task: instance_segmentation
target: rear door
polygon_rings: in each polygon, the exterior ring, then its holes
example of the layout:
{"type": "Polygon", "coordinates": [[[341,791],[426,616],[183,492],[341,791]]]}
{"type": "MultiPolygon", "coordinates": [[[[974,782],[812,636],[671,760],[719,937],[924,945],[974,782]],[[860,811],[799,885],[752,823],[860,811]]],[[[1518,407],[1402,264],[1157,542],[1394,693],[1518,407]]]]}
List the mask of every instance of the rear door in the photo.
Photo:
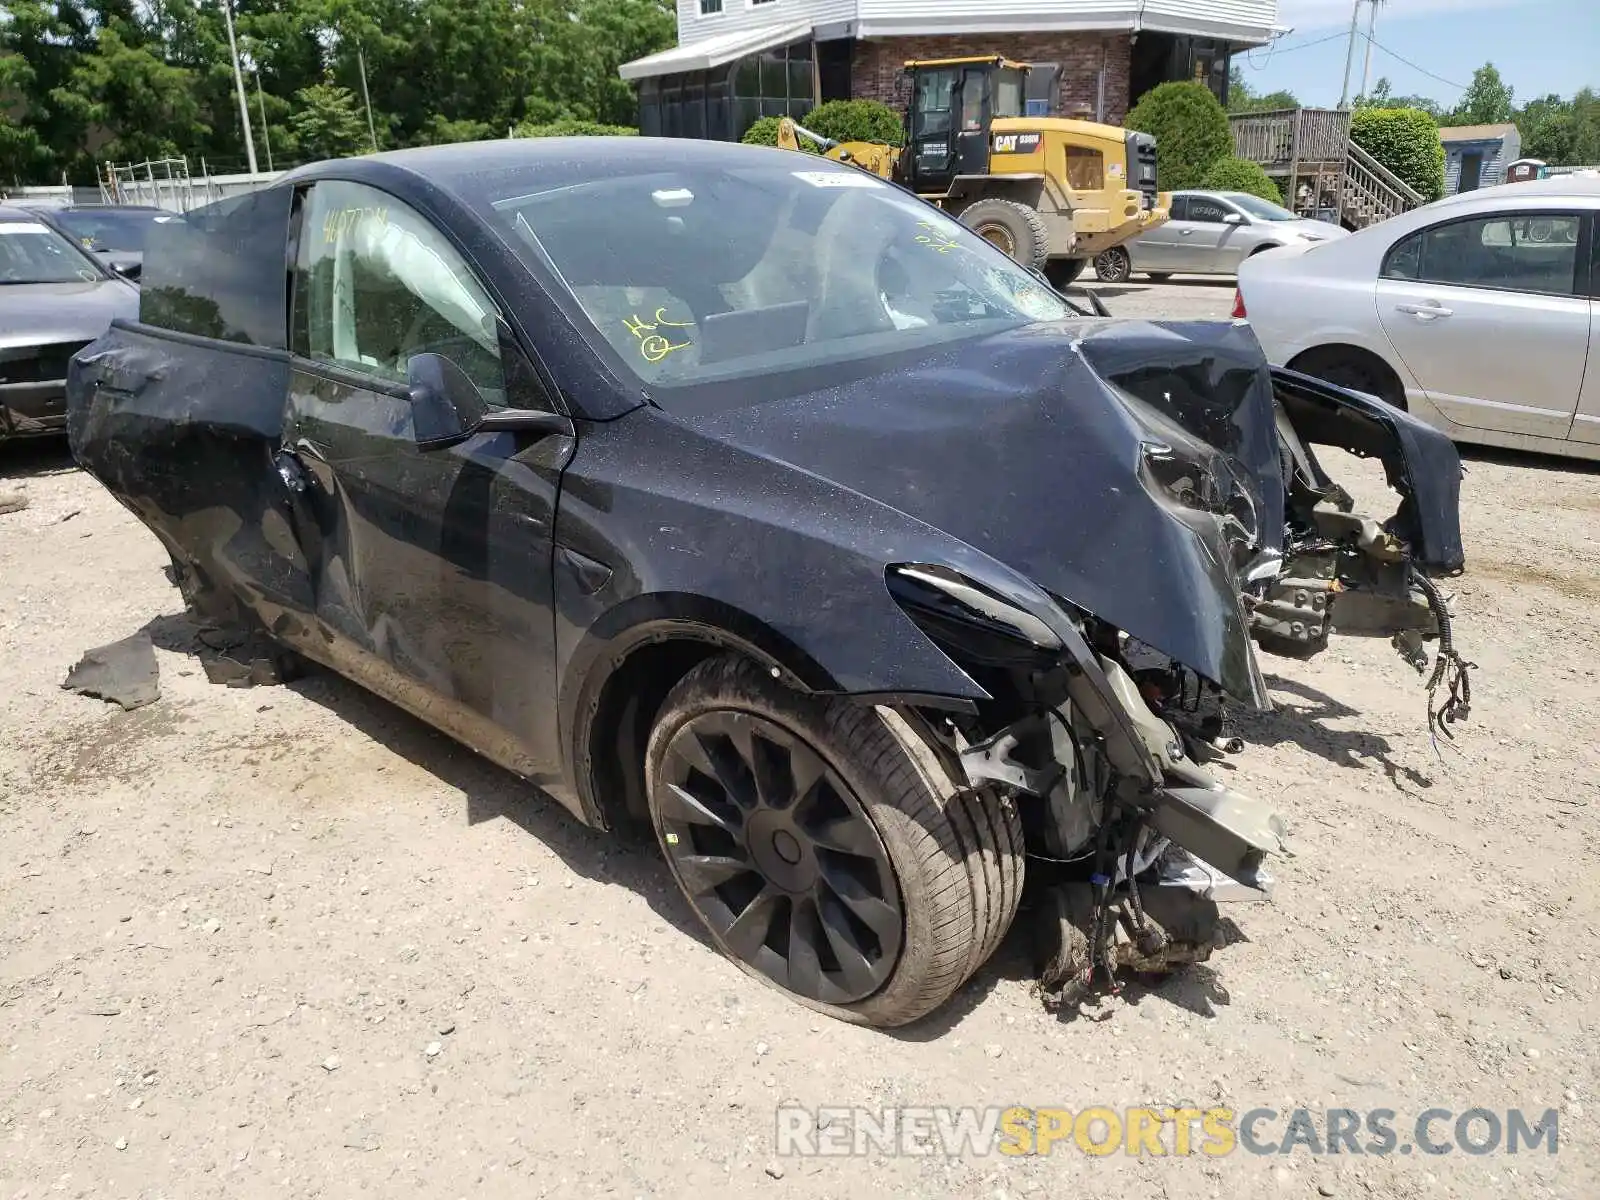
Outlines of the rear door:
{"type": "Polygon", "coordinates": [[[1545,212],[1483,214],[1442,222],[1403,238],[1386,254],[1376,289],[1377,315],[1392,346],[1435,406],[1458,425],[1508,433],[1564,439],[1572,426],[1588,354],[1591,319],[1588,279],[1589,222],[1580,212],[1545,212]]]}
{"type": "Polygon", "coordinates": [[[1590,336],[1586,368],[1569,437],[1576,441],[1600,443],[1600,211],[1591,210],[1588,216],[1589,259],[1588,292],[1590,308],[1590,336]]]}
{"type": "Polygon", "coordinates": [[[304,188],[299,200],[291,327],[292,373],[281,464],[300,488],[300,534],[312,572],[317,616],[336,666],[511,768],[535,779],[554,769],[552,529],[560,472],[571,453],[571,440],[489,432],[449,447],[424,450],[416,444],[408,386],[408,360],[426,351],[450,357],[474,381],[490,407],[547,408],[550,403],[483,283],[443,229],[387,193],[347,181],[323,180],[304,188]]]}

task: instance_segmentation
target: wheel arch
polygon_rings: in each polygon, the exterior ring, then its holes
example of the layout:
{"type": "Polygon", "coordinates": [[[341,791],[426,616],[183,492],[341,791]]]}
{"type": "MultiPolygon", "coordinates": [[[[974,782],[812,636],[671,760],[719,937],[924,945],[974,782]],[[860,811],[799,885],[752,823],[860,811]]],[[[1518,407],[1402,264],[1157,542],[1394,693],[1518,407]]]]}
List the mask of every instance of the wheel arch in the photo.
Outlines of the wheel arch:
{"type": "Polygon", "coordinates": [[[1328,342],[1307,348],[1294,355],[1285,365],[1291,369],[1321,378],[1319,371],[1313,368],[1325,363],[1344,359],[1354,361],[1375,372],[1390,385],[1390,393],[1379,397],[1403,409],[1408,408],[1405,378],[1386,358],[1368,348],[1352,342],[1328,342]]]}
{"type": "Polygon", "coordinates": [[[838,691],[838,685],[828,672],[798,645],[757,618],[726,603],[693,594],[659,593],[637,596],[609,611],[587,631],[568,666],[561,708],[574,782],[582,809],[591,824],[608,829],[647,818],[644,796],[643,761],[645,744],[664,699],[675,684],[707,658],[728,653],[743,655],[798,691],[838,691]]]}

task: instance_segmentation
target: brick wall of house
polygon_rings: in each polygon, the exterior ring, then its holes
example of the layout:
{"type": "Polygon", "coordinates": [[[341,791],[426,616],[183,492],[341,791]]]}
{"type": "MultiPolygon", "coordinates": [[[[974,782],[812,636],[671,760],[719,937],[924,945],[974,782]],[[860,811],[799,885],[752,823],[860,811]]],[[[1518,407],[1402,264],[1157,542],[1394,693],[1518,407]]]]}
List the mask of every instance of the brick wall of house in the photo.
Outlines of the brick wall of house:
{"type": "Polygon", "coordinates": [[[1104,122],[1121,125],[1129,106],[1131,40],[1128,34],[1064,33],[1029,33],[893,38],[856,41],[852,61],[852,97],[879,100],[904,114],[909,106],[910,86],[903,64],[910,59],[934,59],[999,54],[1022,62],[1057,62],[1062,65],[1057,112],[1069,116],[1081,105],[1094,114],[1098,93],[1098,74],[1105,67],[1104,122]]]}

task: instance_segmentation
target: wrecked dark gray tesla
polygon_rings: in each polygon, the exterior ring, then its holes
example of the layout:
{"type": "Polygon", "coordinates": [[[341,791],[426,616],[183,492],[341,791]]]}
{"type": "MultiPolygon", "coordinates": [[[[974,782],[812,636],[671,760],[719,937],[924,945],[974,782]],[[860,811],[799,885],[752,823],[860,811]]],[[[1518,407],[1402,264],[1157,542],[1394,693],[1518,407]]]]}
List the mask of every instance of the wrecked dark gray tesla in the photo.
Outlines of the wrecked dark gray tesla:
{"type": "Polygon", "coordinates": [[[1289,653],[1315,653],[1335,627],[1393,634],[1414,658],[1432,636],[1461,716],[1461,678],[1434,575],[1459,569],[1458,462],[1447,440],[1385,405],[1268,367],[1247,326],[1093,320],[946,215],[852,168],[754,148],[688,141],[581,139],[458,145],[321,164],[152,232],[139,322],[121,322],[73,362],[69,424],[75,455],[164,541],[186,599],[204,621],[254,630],[366,685],[540,786],[591,825],[649,820],[686,898],[730,958],[806,1002],[863,1023],[900,1024],[935,1009],[992,953],[1017,913],[1025,867],[1042,883],[1052,985],[1206,957],[1220,900],[1262,898],[1283,827],[1271,808],[1226,789],[1202,765],[1227,746],[1223,703],[1268,704],[1252,637],[1289,653]],[[1309,449],[1314,441],[1380,457],[1402,502],[1387,522],[1361,518],[1309,449]]]}

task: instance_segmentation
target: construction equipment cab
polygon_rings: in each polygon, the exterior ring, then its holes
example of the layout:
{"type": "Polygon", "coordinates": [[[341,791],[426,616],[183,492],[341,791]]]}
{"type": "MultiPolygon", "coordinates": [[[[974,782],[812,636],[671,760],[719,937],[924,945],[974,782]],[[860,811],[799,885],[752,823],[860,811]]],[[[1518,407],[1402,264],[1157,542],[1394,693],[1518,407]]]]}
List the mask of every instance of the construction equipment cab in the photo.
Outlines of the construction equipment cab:
{"type": "Polygon", "coordinates": [[[907,62],[912,85],[907,144],[897,168],[901,181],[924,198],[934,201],[1024,265],[1043,268],[1058,286],[1072,281],[1094,256],[1167,220],[1167,206],[1156,192],[1156,150],[1154,136],[1089,121],[1023,114],[1029,65],[994,56],[907,62]]]}

